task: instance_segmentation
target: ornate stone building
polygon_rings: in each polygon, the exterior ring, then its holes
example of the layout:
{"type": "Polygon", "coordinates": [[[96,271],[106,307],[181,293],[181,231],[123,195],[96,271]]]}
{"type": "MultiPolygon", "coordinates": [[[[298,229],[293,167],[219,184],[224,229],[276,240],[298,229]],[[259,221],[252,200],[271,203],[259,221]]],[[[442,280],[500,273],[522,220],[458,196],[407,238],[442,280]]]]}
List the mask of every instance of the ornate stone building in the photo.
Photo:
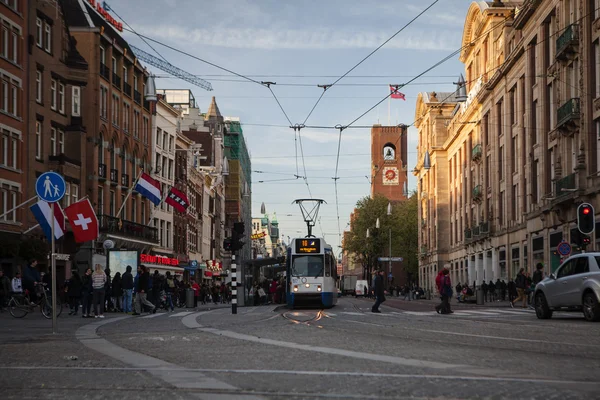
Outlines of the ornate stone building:
{"type": "MultiPolygon", "coordinates": [[[[465,65],[466,81],[455,94],[421,93],[417,99],[416,117],[419,134],[419,160],[415,172],[419,185],[421,228],[420,282],[424,287],[433,289],[436,271],[445,266],[450,269],[454,282],[469,283],[513,278],[521,266],[531,271],[537,262],[544,262],[547,272],[555,271],[561,260],[555,249],[563,239],[575,246],[577,204],[588,202],[600,209],[600,44],[600,13],[594,0],[528,0],[520,2],[472,2],[467,14],[460,59],[465,65]]],[[[597,229],[592,239],[592,247],[599,248],[597,229]]]]}

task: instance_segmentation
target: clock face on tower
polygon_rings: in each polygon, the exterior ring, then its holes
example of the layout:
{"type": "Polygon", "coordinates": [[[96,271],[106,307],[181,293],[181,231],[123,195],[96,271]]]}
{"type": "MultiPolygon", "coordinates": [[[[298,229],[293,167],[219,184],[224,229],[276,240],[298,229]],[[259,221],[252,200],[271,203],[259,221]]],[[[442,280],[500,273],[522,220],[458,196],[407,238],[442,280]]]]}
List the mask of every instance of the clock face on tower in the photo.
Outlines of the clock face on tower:
{"type": "Polygon", "coordinates": [[[383,171],[383,184],[386,185],[398,185],[399,183],[398,168],[396,167],[384,167],[382,173],[383,171]]]}

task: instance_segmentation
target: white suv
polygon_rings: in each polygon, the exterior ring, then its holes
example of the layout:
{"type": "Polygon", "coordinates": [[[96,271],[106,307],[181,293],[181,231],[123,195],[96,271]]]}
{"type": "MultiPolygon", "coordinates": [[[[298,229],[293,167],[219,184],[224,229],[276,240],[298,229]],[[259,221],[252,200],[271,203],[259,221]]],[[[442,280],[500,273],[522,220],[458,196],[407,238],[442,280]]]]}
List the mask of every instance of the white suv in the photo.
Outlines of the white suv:
{"type": "Polygon", "coordinates": [[[559,267],[556,272],[537,284],[535,288],[535,306],[536,314],[539,319],[547,319],[552,317],[553,311],[559,310],[570,311],[582,311],[587,321],[600,321],[600,252],[573,255],[566,259],[559,267]]]}

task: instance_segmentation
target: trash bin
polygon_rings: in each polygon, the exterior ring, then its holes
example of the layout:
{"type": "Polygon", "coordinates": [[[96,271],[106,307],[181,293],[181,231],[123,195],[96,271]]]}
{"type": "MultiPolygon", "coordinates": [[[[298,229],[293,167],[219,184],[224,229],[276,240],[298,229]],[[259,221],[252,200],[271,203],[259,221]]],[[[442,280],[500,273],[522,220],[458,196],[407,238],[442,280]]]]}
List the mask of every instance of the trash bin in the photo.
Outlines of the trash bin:
{"type": "Polygon", "coordinates": [[[186,308],[193,308],[194,306],[194,290],[189,288],[187,289],[186,290],[186,308]]]}
{"type": "Polygon", "coordinates": [[[476,292],[476,304],[479,305],[483,305],[484,303],[484,294],[482,289],[477,289],[476,292]]]}

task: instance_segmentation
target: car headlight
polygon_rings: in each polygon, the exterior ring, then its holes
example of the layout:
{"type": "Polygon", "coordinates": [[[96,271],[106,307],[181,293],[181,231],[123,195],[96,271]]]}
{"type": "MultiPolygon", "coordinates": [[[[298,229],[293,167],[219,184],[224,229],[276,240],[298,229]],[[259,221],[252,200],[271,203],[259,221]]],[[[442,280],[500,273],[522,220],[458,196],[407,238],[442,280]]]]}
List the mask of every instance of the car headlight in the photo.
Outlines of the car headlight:
{"type": "Polygon", "coordinates": [[[317,291],[319,291],[319,293],[322,289],[320,285],[317,286],[317,291]]]}
{"type": "Polygon", "coordinates": [[[310,287],[310,284],[307,283],[306,285],[305,283],[305,287],[308,288],[310,287]]]}
{"type": "Polygon", "coordinates": [[[293,290],[295,292],[299,291],[298,290],[298,286],[296,285],[294,285],[293,290]]]}

